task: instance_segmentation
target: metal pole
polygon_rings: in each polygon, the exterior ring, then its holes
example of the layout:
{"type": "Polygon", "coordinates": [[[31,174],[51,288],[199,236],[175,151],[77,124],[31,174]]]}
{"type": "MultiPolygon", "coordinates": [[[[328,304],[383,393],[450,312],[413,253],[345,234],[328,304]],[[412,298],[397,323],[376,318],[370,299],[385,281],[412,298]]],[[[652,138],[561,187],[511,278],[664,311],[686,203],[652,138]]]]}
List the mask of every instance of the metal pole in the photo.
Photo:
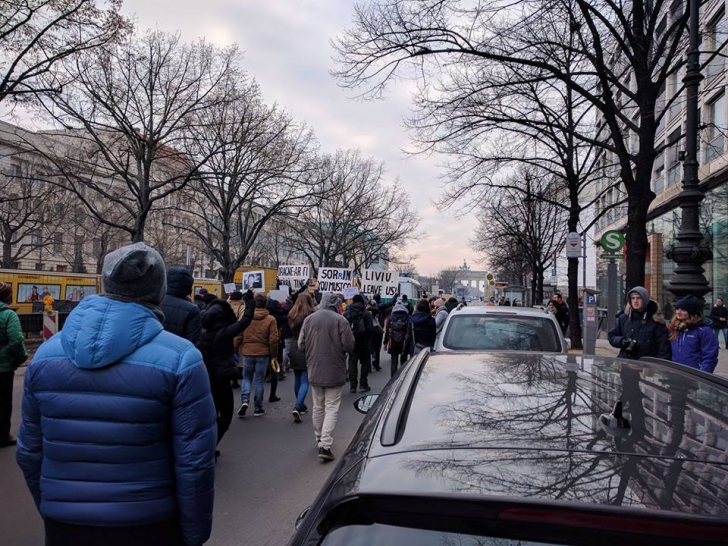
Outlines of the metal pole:
{"type": "Polygon", "coordinates": [[[586,245],[587,244],[586,231],[582,236],[582,261],[583,259],[582,268],[583,266],[582,273],[582,283],[583,295],[587,287],[586,284],[586,262],[587,258],[586,245]]]}
{"type": "Polygon", "coordinates": [[[697,147],[698,141],[698,96],[700,83],[703,78],[700,72],[699,35],[699,0],[689,0],[689,43],[686,75],[683,80],[686,90],[686,125],[685,158],[683,164],[683,191],[678,195],[681,205],[682,222],[677,239],[678,243],[667,252],[667,257],[676,263],[674,276],[669,285],[669,291],[679,298],[689,294],[701,298],[710,291],[709,283],[705,277],[702,264],[712,256],[706,245],[699,226],[700,203],[704,198],[704,192],[699,188],[697,147]]]}

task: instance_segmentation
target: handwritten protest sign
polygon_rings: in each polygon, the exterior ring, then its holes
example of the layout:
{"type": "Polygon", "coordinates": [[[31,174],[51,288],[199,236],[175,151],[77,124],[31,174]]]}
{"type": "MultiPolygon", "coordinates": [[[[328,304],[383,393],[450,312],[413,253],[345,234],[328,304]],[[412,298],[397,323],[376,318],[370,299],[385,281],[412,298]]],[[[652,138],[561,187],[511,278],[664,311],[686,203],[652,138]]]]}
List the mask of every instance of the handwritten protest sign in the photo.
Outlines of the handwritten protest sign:
{"type": "Polygon", "coordinates": [[[295,288],[299,288],[303,285],[305,281],[311,278],[311,270],[309,265],[284,265],[278,267],[278,278],[280,283],[288,285],[295,288]]]}
{"type": "Polygon", "coordinates": [[[399,275],[397,271],[385,271],[369,269],[365,269],[361,271],[361,277],[360,282],[361,286],[360,290],[362,293],[371,295],[378,294],[384,297],[392,297],[398,292],[398,281],[399,275]]]}
{"type": "Polygon", "coordinates": [[[227,294],[231,294],[237,290],[235,283],[225,283],[223,287],[225,293],[227,294]]]}
{"type": "Polygon", "coordinates": [[[353,270],[346,268],[339,268],[323,267],[319,269],[318,279],[319,289],[322,292],[336,292],[343,293],[344,289],[352,287],[353,281],[353,270]]]}
{"type": "Polygon", "coordinates": [[[344,299],[347,300],[352,299],[355,295],[359,294],[359,288],[357,287],[350,287],[348,288],[344,288],[343,293],[344,299]]]}

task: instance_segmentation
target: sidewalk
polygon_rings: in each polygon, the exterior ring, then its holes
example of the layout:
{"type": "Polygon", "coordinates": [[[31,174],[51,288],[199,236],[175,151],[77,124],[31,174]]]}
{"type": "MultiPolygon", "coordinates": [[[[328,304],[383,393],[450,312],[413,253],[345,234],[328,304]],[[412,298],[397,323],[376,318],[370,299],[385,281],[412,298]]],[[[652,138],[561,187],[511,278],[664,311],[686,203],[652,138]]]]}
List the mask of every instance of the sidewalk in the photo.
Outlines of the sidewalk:
{"type": "MultiPolygon", "coordinates": [[[[595,351],[597,355],[606,356],[611,356],[615,357],[619,354],[619,349],[614,348],[609,344],[607,339],[597,339],[596,344],[596,349],[595,351]]],[[[717,375],[728,378],[728,350],[721,346],[719,354],[719,361],[714,373],[717,375]]],[[[576,353],[580,355],[581,351],[574,351],[576,353]]]]}

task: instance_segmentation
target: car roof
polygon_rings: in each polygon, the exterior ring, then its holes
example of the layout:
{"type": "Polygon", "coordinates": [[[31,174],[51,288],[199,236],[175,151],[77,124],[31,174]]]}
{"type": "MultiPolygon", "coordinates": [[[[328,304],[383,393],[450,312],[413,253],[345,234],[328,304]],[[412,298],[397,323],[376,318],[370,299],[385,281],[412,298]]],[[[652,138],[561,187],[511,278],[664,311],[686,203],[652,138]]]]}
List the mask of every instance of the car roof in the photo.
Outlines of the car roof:
{"type": "Polygon", "coordinates": [[[472,315],[493,314],[512,315],[535,316],[540,317],[549,316],[548,312],[542,309],[538,308],[512,307],[506,306],[491,306],[483,305],[481,306],[465,306],[459,309],[453,310],[450,315],[454,313],[458,315],[472,315]]]}
{"type": "Polygon", "coordinates": [[[362,492],[496,495],[626,506],[710,517],[728,518],[728,382],[675,364],[660,362],[639,362],[603,357],[524,353],[439,353],[427,355],[417,369],[411,369],[391,404],[390,413],[379,420],[378,440],[372,443],[361,484],[362,492]],[[630,425],[629,430],[603,427],[599,416],[608,414],[619,400],[630,425]],[[396,399],[405,396],[406,404],[398,406],[396,399]],[[393,436],[387,428],[397,427],[393,436]]]}

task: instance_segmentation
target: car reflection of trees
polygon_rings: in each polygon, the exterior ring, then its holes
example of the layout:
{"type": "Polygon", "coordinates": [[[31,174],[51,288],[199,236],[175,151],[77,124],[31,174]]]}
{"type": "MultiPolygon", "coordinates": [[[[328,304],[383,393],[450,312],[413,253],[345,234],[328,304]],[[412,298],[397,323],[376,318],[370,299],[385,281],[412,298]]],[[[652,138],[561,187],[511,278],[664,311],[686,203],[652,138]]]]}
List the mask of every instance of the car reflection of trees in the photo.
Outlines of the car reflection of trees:
{"type": "MultiPolygon", "coordinates": [[[[459,374],[463,397],[440,408],[438,425],[445,430],[467,431],[475,446],[500,448],[489,450],[451,451],[449,457],[437,452],[412,455],[407,465],[434,479],[444,477],[462,490],[523,496],[669,509],[674,508],[706,515],[728,516],[728,466],[712,465],[687,459],[692,452],[680,448],[686,437],[686,421],[693,391],[684,384],[663,385],[628,364],[587,366],[581,373],[552,359],[503,358],[500,363],[488,365],[481,374],[459,374]],[[629,436],[612,438],[598,424],[598,416],[612,409],[594,393],[608,393],[622,402],[631,424],[629,436]],[[649,389],[662,389],[668,398],[670,419],[663,424],[670,429],[666,441],[659,440],[650,432],[655,416],[645,411],[644,400],[649,389]],[[478,435],[487,439],[479,444],[478,435]]],[[[725,417],[716,415],[721,427],[725,431],[725,417]]],[[[453,442],[441,445],[443,449],[454,448],[453,442]]]]}

